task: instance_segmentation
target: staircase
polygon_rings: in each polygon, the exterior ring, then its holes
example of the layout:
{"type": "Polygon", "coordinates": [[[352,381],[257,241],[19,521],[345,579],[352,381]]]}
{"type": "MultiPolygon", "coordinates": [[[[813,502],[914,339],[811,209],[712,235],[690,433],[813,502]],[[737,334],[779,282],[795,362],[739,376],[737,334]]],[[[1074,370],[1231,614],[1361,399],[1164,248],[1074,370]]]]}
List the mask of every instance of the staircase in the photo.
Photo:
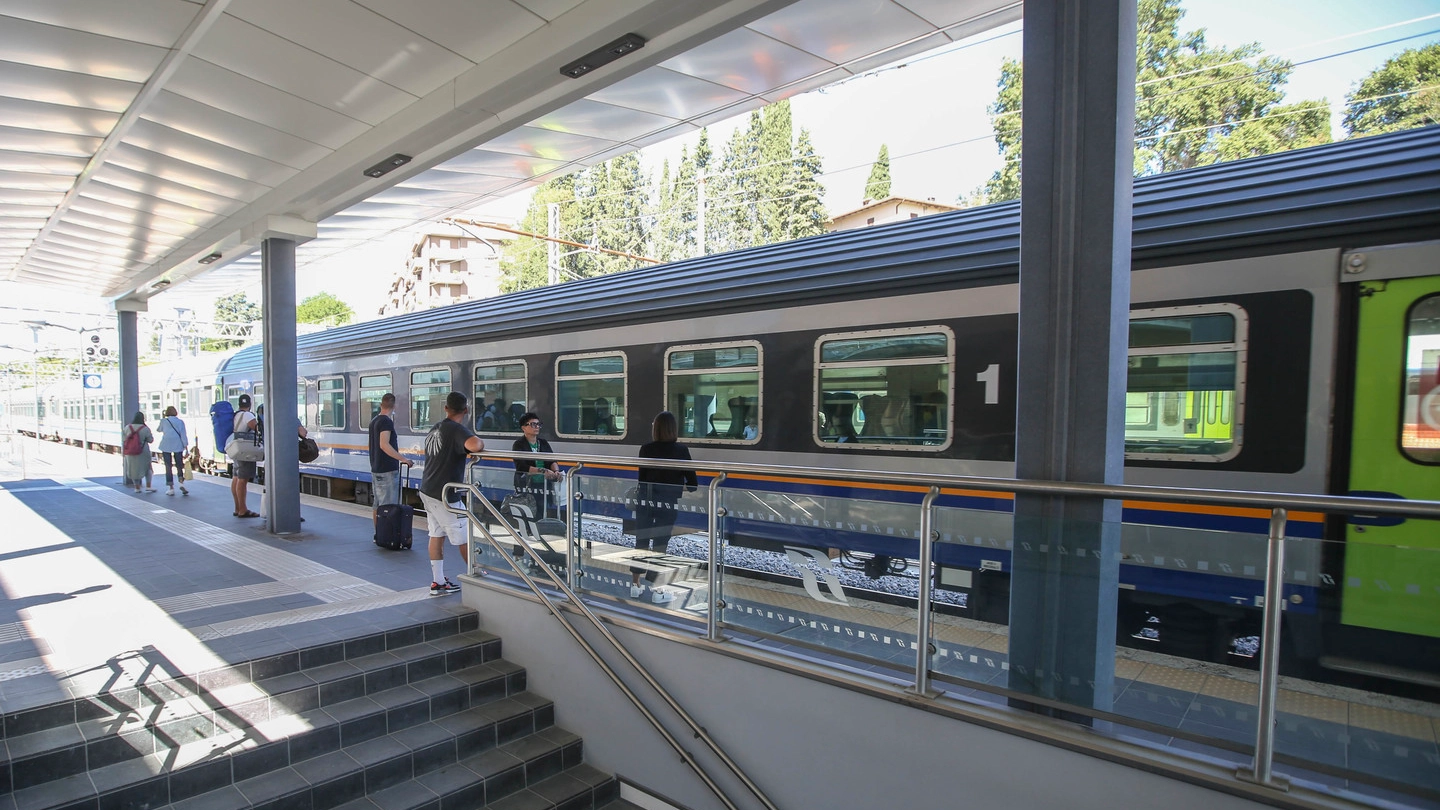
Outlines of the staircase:
{"type": "Polygon", "coordinates": [[[478,629],[477,617],[470,615],[313,647],[210,671],[144,681],[140,686],[11,713],[3,717],[4,760],[0,767],[0,810],[235,810],[243,807],[270,810],[467,810],[471,808],[624,808],[615,779],[583,763],[582,739],[554,725],[554,705],[527,690],[525,670],[500,658],[501,640],[478,629]]]}

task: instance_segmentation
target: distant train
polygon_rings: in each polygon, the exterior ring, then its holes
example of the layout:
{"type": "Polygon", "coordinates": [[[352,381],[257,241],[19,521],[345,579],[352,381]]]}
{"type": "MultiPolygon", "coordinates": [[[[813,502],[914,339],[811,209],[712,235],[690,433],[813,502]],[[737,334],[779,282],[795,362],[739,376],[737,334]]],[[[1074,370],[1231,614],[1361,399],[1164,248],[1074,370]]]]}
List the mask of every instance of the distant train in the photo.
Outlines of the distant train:
{"type": "MultiPolygon", "coordinates": [[[[121,428],[133,418],[134,413],[124,413],[117,370],[88,375],[98,381],[98,387],[84,388],[80,380],[73,378],[41,385],[39,398],[34,388],[16,389],[3,405],[8,409],[15,428],[22,432],[79,446],[87,442],[91,448],[119,452],[121,428]]],[[[174,406],[186,427],[191,446],[199,446],[202,457],[213,464],[216,459],[209,409],[215,400],[220,371],[235,352],[230,351],[143,365],[139,369],[140,409],[153,429],[168,407],[174,406]]]]}
{"type": "MultiPolygon", "coordinates": [[[[401,448],[418,446],[451,389],[472,395],[474,428],[494,447],[508,448],[522,411],[540,412],[557,453],[634,456],[658,410],[672,410],[696,459],[894,471],[894,486],[841,487],[802,477],[730,478],[754,494],[724,522],[731,543],[833,549],[870,576],[904,570],[913,556],[919,487],[906,484],[909,471],[1008,477],[1015,471],[1019,208],[1012,202],[675,263],[336,329],[299,339],[296,397],[323,455],[301,469],[309,490],[343,496],[369,485],[365,430],[384,392],[396,393],[401,448]],[[825,518],[803,525],[788,519],[799,505],[825,518]]],[[[1126,483],[1301,493],[1377,493],[1411,499],[1440,500],[1440,265],[1440,137],[1433,127],[1142,179],[1135,185],[1132,302],[1125,433],[1126,483]]],[[[1285,631],[1290,661],[1356,671],[1380,661],[1394,674],[1430,669],[1440,653],[1440,532],[1421,522],[1292,514],[1285,631]]],[[[1120,599],[1121,639],[1203,659],[1243,661],[1242,638],[1256,633],[1267,517],[1263,511],[1126,503],[1120,599]]],[[[988,493],[946,492],[939,503],[938,585],[964,594],[964,611],[978,619],[1004,622],[1008,605],[1012,500],[988,493]]],[[[251,345],[215,368],[214,396],[265,395],[260,349],[251,345]]],[[[619,481],[633,472],[596,470],[619,481]]]]}

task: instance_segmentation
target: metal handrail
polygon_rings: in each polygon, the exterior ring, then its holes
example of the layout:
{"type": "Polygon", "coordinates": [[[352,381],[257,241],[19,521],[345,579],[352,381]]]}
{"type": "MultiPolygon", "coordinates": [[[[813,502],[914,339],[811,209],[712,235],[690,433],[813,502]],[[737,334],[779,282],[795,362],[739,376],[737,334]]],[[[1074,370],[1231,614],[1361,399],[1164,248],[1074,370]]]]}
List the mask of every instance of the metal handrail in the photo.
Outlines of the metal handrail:
{"type": "MultiPolygon", "coordinates": [[[[476,484],[446,483],[441,497],[447,509],[459,515],[472,515],[470,506],[457,509],[449,504],[448,493],[463,490],[472,504],[478,499],[498,524],[504,527],[540,570],[546,571],[549,579],[592,624],[690,729],[696,738],[700,739],[768,810],[779,809],[675,699],[621,643],[567,584],[551,574],[548,565],[480,490],[476,484]]],[[[630,701],[726,806],[732,810],[740,810],[693,757],[647,707],[597,651],[565,618],[559,607],[522,568],[517,560],[504,552],[488,529],[480,528],[474,520],[469,523],[476,528],[566,629],[630,701]]]]}
{"type": "Polygon", "coordinates": [[[881,483],[922,490],[934,487],[1007,493],[1083,497],[1175,503],[1249,506],[1269,511],[1277,507],[1291,511],[1316,511],[1355,515],[1387,514],[1440,519],[1440,502],[1380,498],[1132,485],[1115,485],[908,472],[898,481],[896,472],[708,461],[677,461],[556,453],[543,454],[488,450],[475,455],[485,458],[560,461],[615,467],[693,470],[740,475],[780,476],[881,483]]]}

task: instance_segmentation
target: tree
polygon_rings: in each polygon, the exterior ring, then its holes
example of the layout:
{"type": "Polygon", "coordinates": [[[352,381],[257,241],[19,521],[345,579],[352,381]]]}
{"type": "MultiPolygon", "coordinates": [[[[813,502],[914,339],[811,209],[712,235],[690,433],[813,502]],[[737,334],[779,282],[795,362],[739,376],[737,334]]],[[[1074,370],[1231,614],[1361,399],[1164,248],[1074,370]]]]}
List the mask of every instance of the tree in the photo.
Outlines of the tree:
{"type": "Polygon", "coordinates": [[[215,303],[215,321],[225,323],[247,323],[261,320],[262,316],[261,305],[257,302],[251,302],[246,294],[242,291],[217,299],[215,303]]]}
{"type": "Polygon", "coordinates": [[[337,326],[349,323],[354,318],[354,312],[348,305],[328,292],[320,292],[303,300],[296,308],[296,319],[297,323],[322,324],[329,326],[337,326]]]}
{"type": "Polygon", "coordinates": [[[817,202],[823,190],[819,182],[821,162],[805,129],[798,140],[794,137],[789,101],[780,101],[751,114],[747,128],[737,130],[726,145],[720,165],[707,188],[706,226],[707,232],[707,253],[770,244],[822,232],[825,217],[817,202]]]}
{"type": "MultiPolygon", "coordinates": [[[[1138,10],[1135,174],[1154,174],[1329,142],[1328,104],[1325,99],[1280,105],[1293,66],[1288,60],[1259,56],[1264,51],[1257,42],[1231,49],[1207,44],[1203,28],[1182,34],[1179,26],[1184,13],[1179,0],[1140,0],[1138,10]]],[[[1002,66],[996,101],[990,106],[996,142],[1006,163],[985,186],[987,202],[996,202],[1019,197],[1022,83],[1021,64],[1008,59],[1002,66]]]]}
{"type": "Polygon", "coordinates": [[[1342,122],[1349,137],[1372,135],[1432,125],[1440,121],[1440,43],[1403,51],[1364,77],[1346,97],[1348,110],[1342,122]]]}
{"type": "MultiPolygon", "coordinates": [[[[546,286],[548,282],[548,259],[549,243],[543,240],[522,237],[510,241],[503,250],[501,260],[501,291],[506,293],[546,286]]],[[[536,190],[518,229],[532,233],[548,235],[548,206],[552,203],[559,204],[559,234],[572,233],[578,230],[579,212],[575,204],[575,175],[567,175],[543,183],[536,190]]],[[[573,274],[573,256],[565,256],[560,259],[562,278],[573,274]]],[[[573,249],[561,246],[560,251],[565,254],[573,249]]]]}
{"type": "MultiPolygon", "coordinates": [[[[221,323],[251,323],[261,320],[262,310],[259,303],[250,301],[244,292],[238,292],[215,300],[214,320],[221,323]]],[[[243,345],[243,340],[207,339],[201,342],[201,351],[221,351],[243,345]]]]}
{"type": "Polygon", "coordinates": [[[790,175],[791,201],[792,213],[790,223],[791,230],[785,235],[787,239],[796,239],[825,233],[828,215],[821,201],[825,191],[819,180],[823,172],[820,156],[816,153],[808,129],[802,128],[798,136],[790,175]]]}
{"type": "Polygon", "coordinates": [[[985,185],[984,196],[990,202],[1018,199],[1020,195],[1021,110],[1023,90],[1021,62],[1006,57],[1002,63],[996,100],[986,108],[992,117],[992,127],[1004,164],[985,185]]]}
{"type": "Polygon", "coordinates": [[[877,158],[873,164],[865,185],[864,198],[872,200],[882,200],[891,196],[891,185],[890,162],[887,144],[881,144],[877,158]]]}

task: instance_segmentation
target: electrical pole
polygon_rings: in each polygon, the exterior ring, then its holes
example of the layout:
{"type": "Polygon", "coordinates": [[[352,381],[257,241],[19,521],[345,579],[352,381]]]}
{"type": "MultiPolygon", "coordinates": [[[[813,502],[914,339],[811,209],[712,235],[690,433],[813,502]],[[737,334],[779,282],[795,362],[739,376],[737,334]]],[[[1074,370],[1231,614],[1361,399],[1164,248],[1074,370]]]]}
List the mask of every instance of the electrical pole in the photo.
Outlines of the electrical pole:
{"type": "Polygon", "coordinates": [[[704,171],[700,169],[697,173],[697,257],[706,255],[706,199],[707,179],[704,171]]]}
{"type": "Polygon", "coordinates": [[[549,238],[547,242],[547,284],[551,286],[558,284],[560,276],[559,255],[559,203],[552,202],[547,204],[547,234],[549,238]]]}

